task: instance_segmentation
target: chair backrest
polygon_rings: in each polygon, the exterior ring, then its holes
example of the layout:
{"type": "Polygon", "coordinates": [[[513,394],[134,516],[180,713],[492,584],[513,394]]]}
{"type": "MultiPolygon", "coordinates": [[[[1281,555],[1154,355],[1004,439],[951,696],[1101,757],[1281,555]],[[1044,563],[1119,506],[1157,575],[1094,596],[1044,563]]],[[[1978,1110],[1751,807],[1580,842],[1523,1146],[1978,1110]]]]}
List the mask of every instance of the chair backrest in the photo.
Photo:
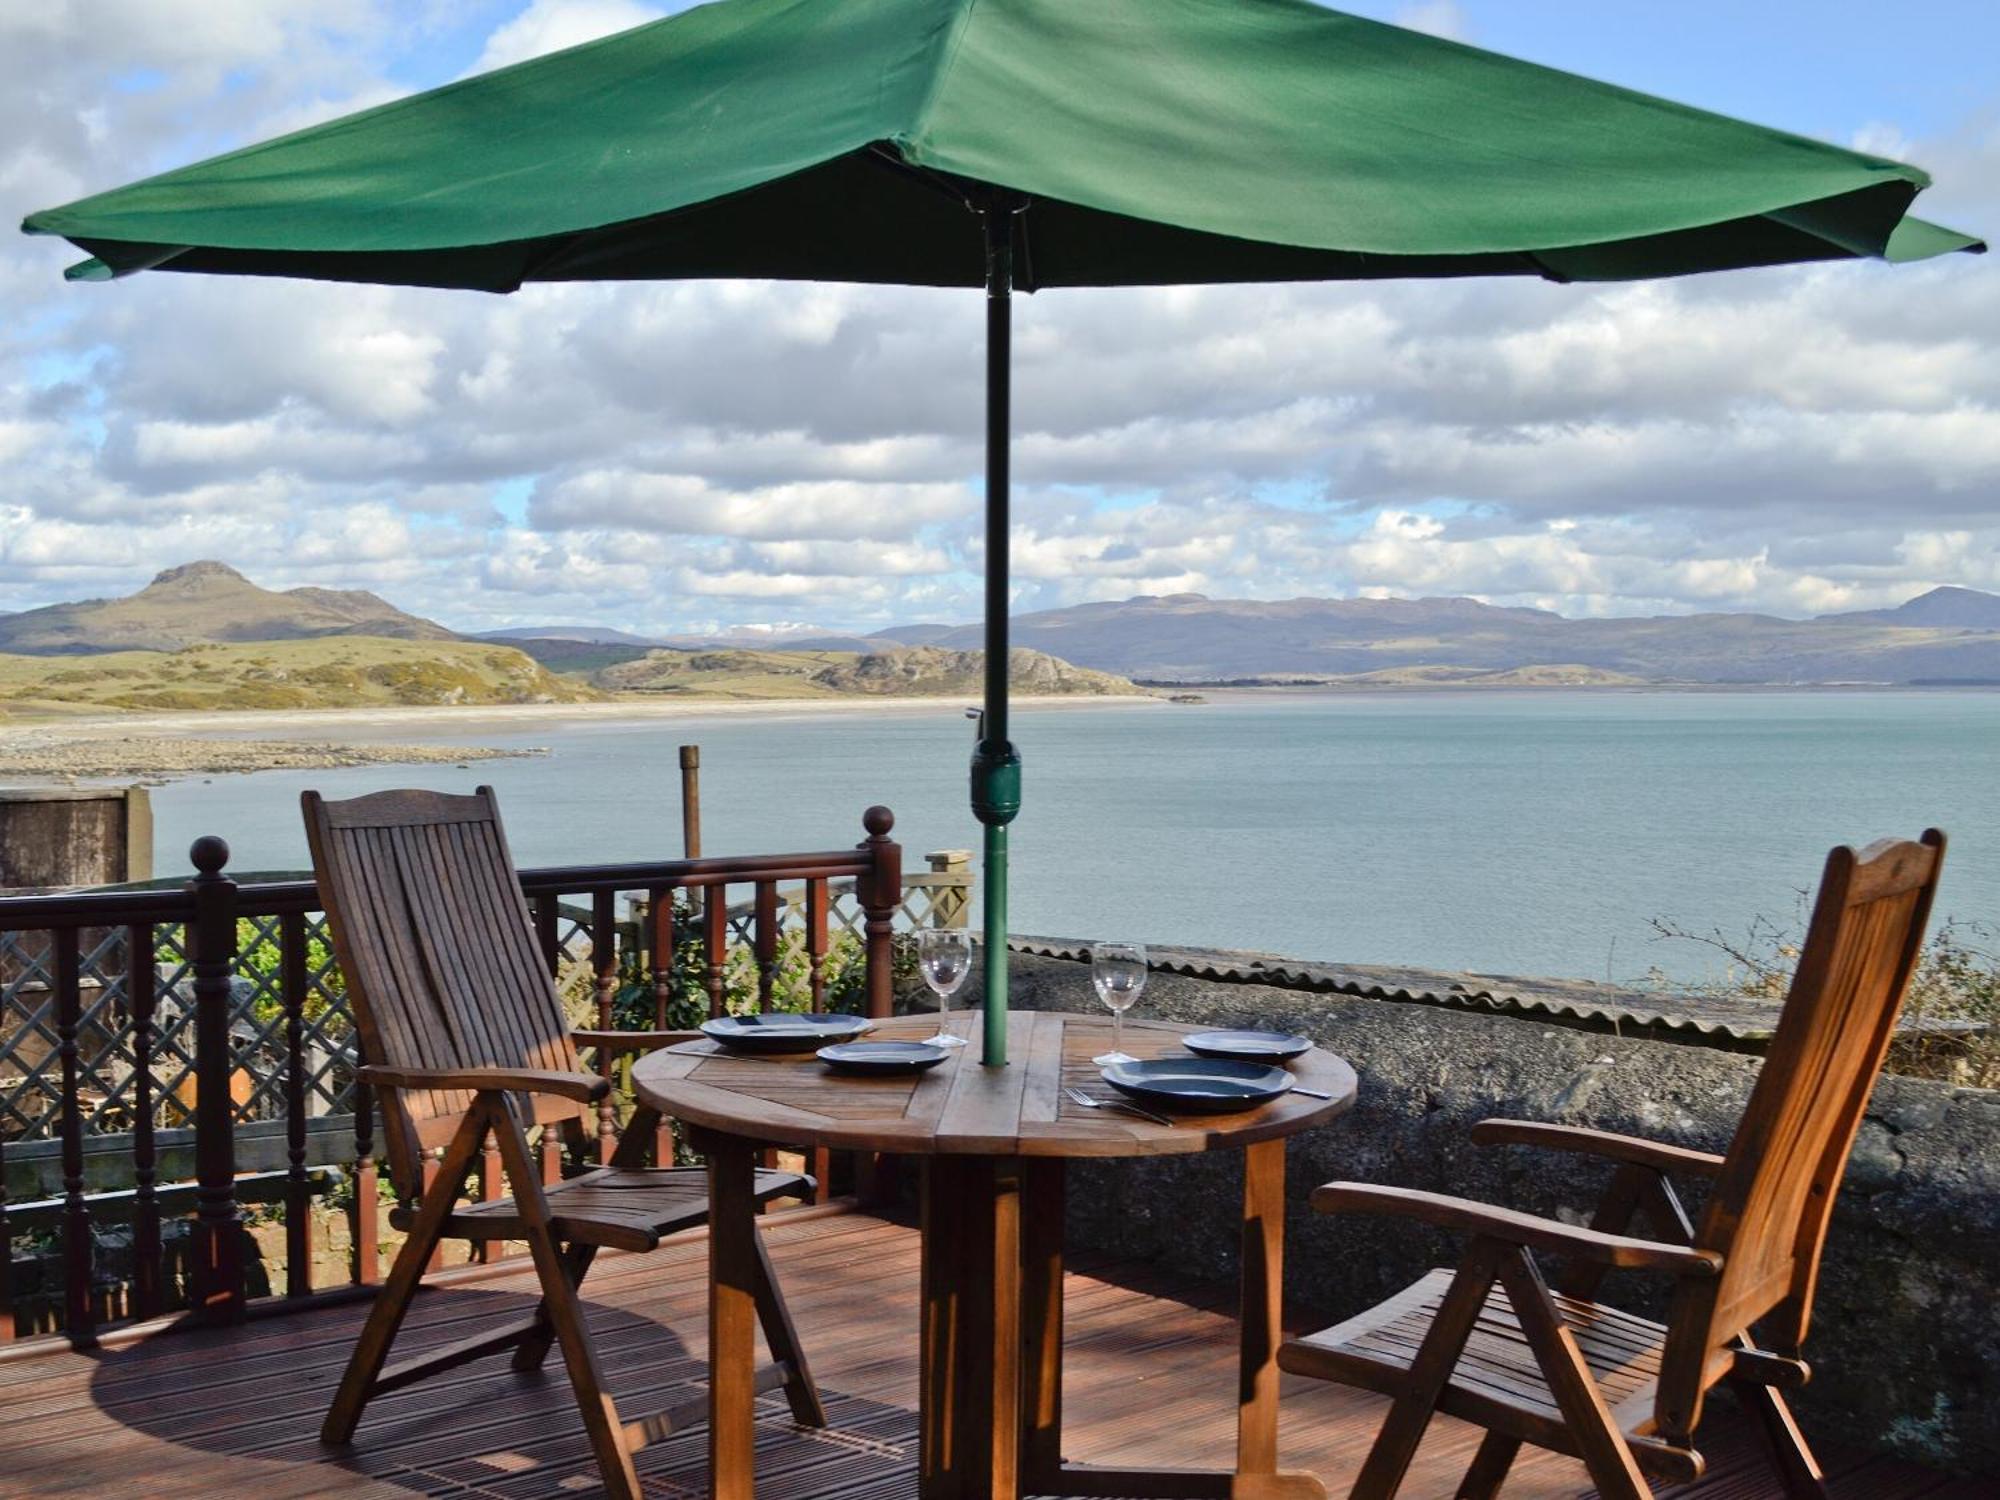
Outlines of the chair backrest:
{"type": "MultiPolygon", "coordinates": [[[[491,789],[482,786],[473,797],[403,789],[333,803],[308,790],[302,800],[313,867],[368,1062],[412,1068],[519,1067],[580,1071],[567,1020],[537,943],[491,789]]],[[[405,1200],[420,1195],[423,1152],[446,1141],[472,1098],[464,1092],[399,1090],[383,1094],[381,1113],[393,1180],[405,1200]]],[[[532,1118],[544,1125],[583,1118],[584,1105],[535,1095],[532,1118]]]]}
{"type": "Polygon", "coordinates": [[[1945,837],[1933,828],[1918,841],[1883,840],[1858,853],[1845,845],[1830,852],[1805,942],[1775,1036],[1732,1145],[1698,1221],[1694,1243],[1724,1256],[1723,1272],[1712,1281],[1683,1283],[1675,1301],[1658,1393],[1662,1433],[1688,1435],[1699,1415],[1703,1391],[1732,1366],[1732,1346],[1757,1323],[1766,1343],[1793,1358],[1805,1338],[1829,1216],[1870,1094],[1883,1064],[1922,944],[1944,854],[1945,837]]]}

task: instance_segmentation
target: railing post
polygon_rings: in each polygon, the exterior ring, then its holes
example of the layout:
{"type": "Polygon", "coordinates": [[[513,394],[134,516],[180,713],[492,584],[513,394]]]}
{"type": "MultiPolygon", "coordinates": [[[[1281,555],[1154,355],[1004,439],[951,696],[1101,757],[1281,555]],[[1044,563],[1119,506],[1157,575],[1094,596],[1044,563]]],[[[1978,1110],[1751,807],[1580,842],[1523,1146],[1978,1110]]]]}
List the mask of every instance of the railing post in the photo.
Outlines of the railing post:
{"type": "MultiPolygon", "coordinates": [[[[353,1282],[359,1285],[374,1285],[380,1282],[378,1170],[374,1155],[373,1129],[374,1103],[371,1086],[357,1078],[352,1083],[351,1097],[354,1114],[354,1168],[350,1234],[353,1250],[353,1282]]],[[[358,1029],[352,1036],[354,1064],[357,1071],[367,1063],[358,1029]]]]}
{"type": "Polygon", "coordinates": [[[304,1026],[310,987],[307,928],[304,913],[292,912],[280,917],[280,992],[284,1018],[285,1073],[284,1078],[286,1162],[285,1211],[286,1257],[286,1297],[304,1297],[311,1293],[310,1185],[307,1168],[306,1114],[307,1089],[304,1026]]]}
{"type": "MultiPolygon", "coordinates": [[[[595,891],[592,906],[591,940],[596,1026],[602,1030],[612,1030],[615,1022],[615,999],[619,983],[615,890],[595,891]]],[[[598,1161],[608,1165],[616,1153],[618,1127],[615,1098],[609,1091],[597,1106],[598,1161]]],[[[610,1047],[597,1049],[598,1074],[609,1084],[613,1081],[618,1056],[610,1047]]]]}
{"type": "Polygon", "coordinates": [[[188,930],[195,1007],[197,1208],[192,1263],[193,1301],[197,1316],[205,1322],[229,1322],[242,1317],[245,1293],[241,1235],[235,1198],[234,1105],[231,1090],[231,981],[236,953],[236,884],[222,873],[230,853],[224,840],[207,835],[195,841],[189,855],[198,873],[187,885],[194,907],[188,930]]]}
{"type": "Polygon", "coordinates": [[[142,1320],[157,1316],[163,1307],[161,1230],[157,1188],[156,1112],[154,1062],[157,997],[156,937],[153,923],[144,921],[132,924],[127,930],[127,992],[133,1027],[132,1042],[134,1066],[134,1167],[135,1181],[133,1253],[134,1313],[142,1320]]]}
{"type": "Polygon", "coordinates": [[[884,1019],[892,1014],[894,985],[893,940],[893,919],[902,897],[901,846],[888,837],[894,825],[894,814],[888,807],[877,805],[867,809],[862,820],[868,836],[859,847],[870,853],[872,869],[858,885],[857,893],[865,914],[865,936],[867,1015],[884,1019]]]}
{"type": "Polygon", "coordinates": [[[57,1026],[62,1086],[60,1113],[62,1179],[64,1187],[63,1273],[65,1329],[72,1343],[84,1347],[95,1343],[95,1305],[92,1300],[95,1260],[91,1215],[85,1191],[83,1138],[84,1128],[78,1034],[81,1013],[80,934],[74,926],[51,929],[57,1009],[57,1026]]]}

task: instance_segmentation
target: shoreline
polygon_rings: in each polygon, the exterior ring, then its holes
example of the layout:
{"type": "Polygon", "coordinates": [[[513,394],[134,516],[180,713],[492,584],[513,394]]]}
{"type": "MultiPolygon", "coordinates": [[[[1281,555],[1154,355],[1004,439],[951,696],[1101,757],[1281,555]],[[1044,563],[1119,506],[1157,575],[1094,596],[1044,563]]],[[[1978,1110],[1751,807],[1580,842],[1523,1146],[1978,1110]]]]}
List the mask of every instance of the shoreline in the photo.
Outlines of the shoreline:
{"type": "MultiPolygon", "coordinates": [[[[549,747],[501,748],[476,744],[482,738],[539,728],[752,718],[829,718],[961,711],[970,706],[963,696],[872,699],[668,700],[555,704],[361,707],[300,710],[201,710],[0,718],[0,777],[30,785],[139,781],[152,785],[195,777],[285,769],[324,769],[366,764],[427,764],[550,754],[549,747]],[[419,734],[422,743],[384,742],[378,734],[419,734]]],[[[1126,695],[1031,695],[1012,699],[1014,707],[1080,709],[1113,705],[1169,706],[1165,697],[1126,695]]]]}
{"type": "MultiPolygon", "coordinates": [[[[309,731],[318,726],[456,726],[482,723],[531,725],[574,720],[633,720],[786,715],[809,716],[929,712],[978,706],[973,695],[874,698],[860,697],[777,699],[642,699],[638,701],[470,705],[403,705],[308,709],[128,710],[109,713],[0,718],[0,743],[19,734],[77,736],[135,731],[181,733],[240,730],[309,731]]],[[[1138,694],[1096,695],[1016,695],[1009,700],[1015,708],[1075,708],[1144,704],[1167,706],[1166,695],[1138,694]]]]}

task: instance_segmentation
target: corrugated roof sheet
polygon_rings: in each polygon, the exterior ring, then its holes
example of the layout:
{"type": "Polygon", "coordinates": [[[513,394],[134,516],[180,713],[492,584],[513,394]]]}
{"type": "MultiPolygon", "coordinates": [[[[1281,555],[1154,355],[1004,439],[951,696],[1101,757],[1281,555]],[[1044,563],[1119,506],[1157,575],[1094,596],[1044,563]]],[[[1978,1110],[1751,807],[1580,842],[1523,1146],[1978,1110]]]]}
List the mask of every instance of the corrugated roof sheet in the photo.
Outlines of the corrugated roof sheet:
{"type": "MultiPolygon", "coordinates": [[[[1241,983],[1545,1019],[1560,1024],[1662,1032],[1709,1045],[1753,1046],[1770,1040],[1781,1010],[1779,1003],[1732,997],[1641,990],[1588,980],[1534,978],[1368,965],[1335,964],[1255,951],[1147,945],[1148,958],[1153,969],[1221,983],[1241,983]]],[[[1011,951],[1062,959],[1088,960],[1089,940],[1018,936],[1009,942],[1011,951]]],[[[1977,1023],[1945,1021],[1913,1023],[1905,1019],[1905,1030],[1944,1034],[1981,1030],[1977,1023]]]]}

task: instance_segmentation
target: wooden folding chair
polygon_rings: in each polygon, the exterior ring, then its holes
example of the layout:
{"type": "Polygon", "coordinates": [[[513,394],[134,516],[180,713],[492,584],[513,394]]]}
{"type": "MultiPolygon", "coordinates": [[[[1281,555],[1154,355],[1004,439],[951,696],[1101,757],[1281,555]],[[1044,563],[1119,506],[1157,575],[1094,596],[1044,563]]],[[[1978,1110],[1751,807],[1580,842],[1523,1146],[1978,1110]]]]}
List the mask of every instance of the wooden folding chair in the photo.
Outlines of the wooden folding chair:
{"type": "MultiPolygon", "coordinates": [[[[545,1183],[527,1144],[528,1126],[558,1129],[577,1157],[595,1132],[584,1127],[609,1083],[580,1069],[577,1045],[630,1050],[688,1039],[687,1033],[572,1031],[537,945],[490,787],[471,797],[399,790],[333,803],[308,790],[302,797],[315,874],[368,1063],[357,1075],[375,1090],[400,1207],[391,1220],[408,1235],[379,1293],[321,1430],[324,1442],[349,1443],[370,1398],[508,1348],[516,1371],[534,1371],[558,1344],[609,1493],[621,1500],[641,1494],[631,1453],[706,1412],[705,1393],[642,1421],[622,1424],[603,1381],[577,1290],[599,1247],[651,1251],[665,1235],[705,1222],[709,1210],[705,1169],[645,1166],[660,1116],[641,1107],[609,1163],[545,1183]],[[442,1237],[526,1241],[541,1285],[542,1299],[534,1317],[385,1369],[385,1361],[426,1266],[442,1237]],[[468,1175],[490,1137],[496,1144],[511,1196],[464,1203],[468,1175]],[[441,1146],[442,1158],[427,1175],[429,1154],[441,1146]]],[[[798,1422],[823,1427],[827,1420],[761,1239],[756,1242],[759,1314],[774,1363],[758,1374],[759,1390],[782,1386],[798,1422]]],[[[799,1174],[759,1171],[757,1199],[810,1196],[812,1180],[799,1174]]]]}
{"type": "Polygon", "coordinates": [[[1606,1500],[1650,1496],[1647,1473],[1687,1483],[1704,1471],[1693,1440],[1708,1391],[1726,1384],[1759,1422],[1787,1496],[1825,1500],[1824,1478],[1782,1395],[1810,1374],[1801,1354],[1832,1205],[1920,949],[1946,846],[1934,829],[1920,839],[1832,850],[1781,1023],[1726,1157],[1589,1129],[1488,1119],[1472,1129],[1474,1141],[1583,1152],[1617,1164],[1589,1228],[1427,1192],[1349,1183],[1326,1184],[1311,1196],[1318,1211],[1393,1214],[1464,1234],[1468,1244],[1456,1270],[1437,1270],[1372,1310],[1281,1346],[1283,1369],[1379,1391],[1394,1401],[1351,1493],[1356,1500],[1388,1500],[1398,1489],[1434,1410],[1486,1427],[1487,1434],[1457,1493],[1461,1500],[1495,1496],[1523,1441],[1580,1457],[1606,1500]],[[1615,1267],[1661,1273],[1674,1278],[1664,1325],[1593,1301],[1603,1277],[1615,1267]],[[1690,1223],[1668,1180],[1677,1171],[1711,1183],[1698,1223],[1690,1223]],[[1535,1251],[1562,1257],[1563,1274],[1545,1281],[1535,1251]],[[1656,1238],[1633,1237],[1634,1220],[1644,1215],[1656,1238]]]}

